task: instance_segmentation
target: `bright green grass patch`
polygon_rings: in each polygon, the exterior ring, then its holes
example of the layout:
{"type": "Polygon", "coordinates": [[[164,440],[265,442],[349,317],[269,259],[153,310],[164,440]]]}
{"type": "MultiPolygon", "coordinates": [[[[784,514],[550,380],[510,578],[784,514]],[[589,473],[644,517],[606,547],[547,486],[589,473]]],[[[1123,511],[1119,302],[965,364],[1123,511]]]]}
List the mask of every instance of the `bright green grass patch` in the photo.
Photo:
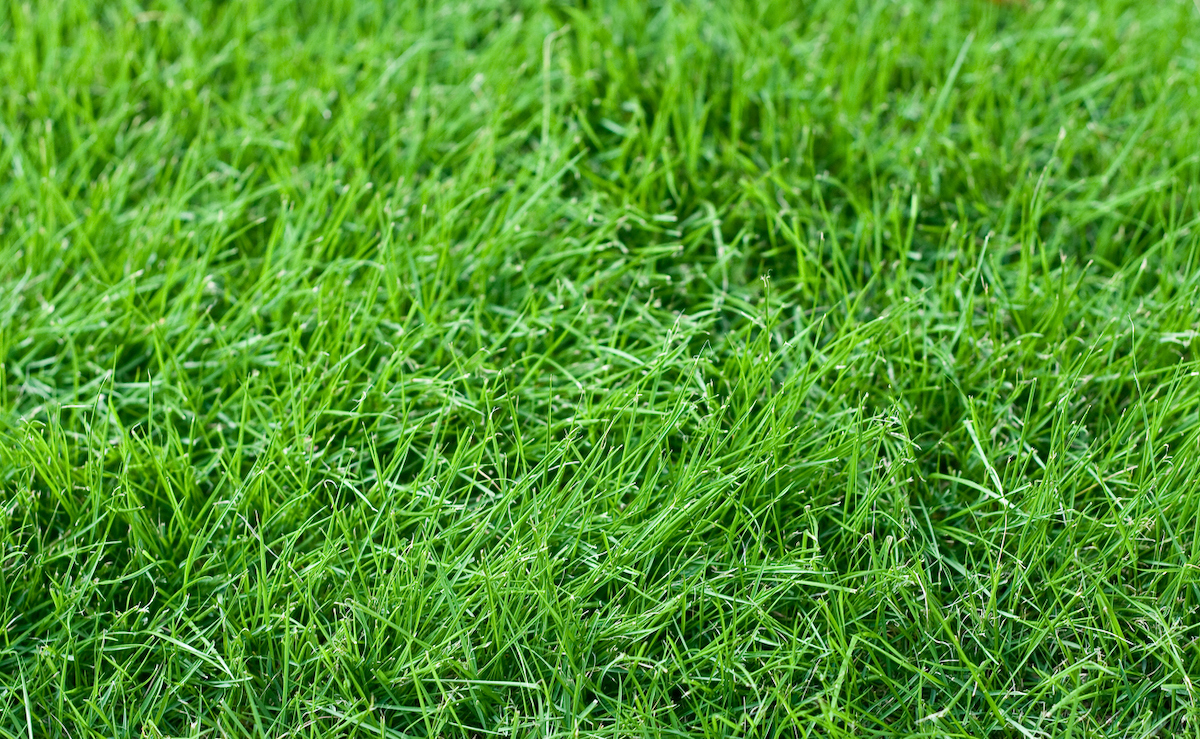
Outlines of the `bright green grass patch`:
{"type": "Polygon", "coordinates": [[[0,737],[217,736],[1169,736],[1198,730],[1200,662],[1200,15],[1192,2],[1054,2],[1002,8],[985,2],[635,2],[148,3],[65,0],[0,7],[0,737]]]}

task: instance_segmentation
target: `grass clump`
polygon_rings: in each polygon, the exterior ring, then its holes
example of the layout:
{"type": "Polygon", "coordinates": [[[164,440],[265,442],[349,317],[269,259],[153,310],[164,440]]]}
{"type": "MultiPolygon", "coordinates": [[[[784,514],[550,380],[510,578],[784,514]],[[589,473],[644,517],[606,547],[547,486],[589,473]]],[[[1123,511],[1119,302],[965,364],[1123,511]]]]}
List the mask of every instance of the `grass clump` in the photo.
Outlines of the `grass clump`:
{"type": "Polygon", "coordinates": [[[1164,736],[1196,732],[1200,587],[1200,308],[1200,18],[1191,2],[816,2],[632,2],[230,3],[63,0],[5,5],[0,24],[0,538],[0,736],[1164,736]]]}

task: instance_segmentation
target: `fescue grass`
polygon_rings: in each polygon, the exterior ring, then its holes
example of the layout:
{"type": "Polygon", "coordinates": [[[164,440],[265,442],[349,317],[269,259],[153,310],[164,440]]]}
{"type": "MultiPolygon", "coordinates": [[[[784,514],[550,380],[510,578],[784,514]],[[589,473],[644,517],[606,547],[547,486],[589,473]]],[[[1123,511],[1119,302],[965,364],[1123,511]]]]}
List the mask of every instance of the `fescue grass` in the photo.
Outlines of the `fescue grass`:
{"type": "Polygon", "coordinates": [[[50,0],[0,7],[0,737],[807,736],[1135,737],[1196,735],[1200,728],[1200,13],[1191,1],[1060,0],[1001,6],[980,0],[498,2],[122,2],[50,0]]]}

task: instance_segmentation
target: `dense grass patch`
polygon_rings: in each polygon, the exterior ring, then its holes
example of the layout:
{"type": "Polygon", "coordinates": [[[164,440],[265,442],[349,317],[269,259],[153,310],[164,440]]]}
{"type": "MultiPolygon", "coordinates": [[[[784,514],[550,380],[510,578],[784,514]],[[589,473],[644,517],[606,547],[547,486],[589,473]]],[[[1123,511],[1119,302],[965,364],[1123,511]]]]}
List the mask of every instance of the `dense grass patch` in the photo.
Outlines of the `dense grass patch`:
{"type": "Polygon", "coordinates": [[[1200,12],[1188,0],[995,3],[931,0],[652,2],[131,2],[0,3],[0,706],[0,737],[177,736],[1166,736],[1197,731],[1200,666],[1200,12]]]}

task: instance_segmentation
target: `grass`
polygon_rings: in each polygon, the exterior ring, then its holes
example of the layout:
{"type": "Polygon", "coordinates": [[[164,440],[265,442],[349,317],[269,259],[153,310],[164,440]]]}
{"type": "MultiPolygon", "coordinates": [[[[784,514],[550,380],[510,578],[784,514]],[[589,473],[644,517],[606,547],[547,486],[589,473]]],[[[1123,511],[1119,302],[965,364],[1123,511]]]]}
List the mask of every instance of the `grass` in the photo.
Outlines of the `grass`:
{"type": "Polygon", "coordinates": [[[1200,132],[1200,14],[1190,1],[1044,0],[1004,7],[976,0],[499,2],[323,3],[51,0],[0,4],[0,679],[0,737],[807,736],[1140,737],[1200,734],[1200,132]]]}

